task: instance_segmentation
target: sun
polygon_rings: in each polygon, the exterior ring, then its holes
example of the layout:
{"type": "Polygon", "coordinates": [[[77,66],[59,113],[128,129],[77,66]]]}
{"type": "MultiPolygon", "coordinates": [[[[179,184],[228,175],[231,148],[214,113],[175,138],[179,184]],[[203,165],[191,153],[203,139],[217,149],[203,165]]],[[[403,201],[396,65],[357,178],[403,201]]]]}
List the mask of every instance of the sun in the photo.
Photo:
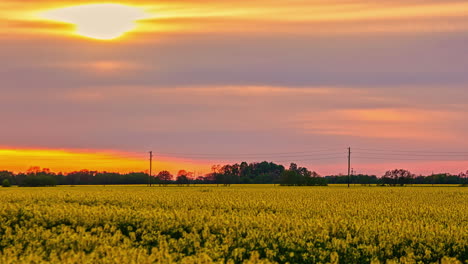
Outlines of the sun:
{"type": "Polygon", "coordinates": [[[49,11],[42,14],[42,17],[51,20],[59,21],[76,25],[76,34],[85,37],[101,40],[110,40],[118,38],[122,36],[126,33],[135,29],[137,20],[144,19],[150,17],[142,9],[130,6],[119,4],[90,4],[86,5],[73,6],[49,11]]]}

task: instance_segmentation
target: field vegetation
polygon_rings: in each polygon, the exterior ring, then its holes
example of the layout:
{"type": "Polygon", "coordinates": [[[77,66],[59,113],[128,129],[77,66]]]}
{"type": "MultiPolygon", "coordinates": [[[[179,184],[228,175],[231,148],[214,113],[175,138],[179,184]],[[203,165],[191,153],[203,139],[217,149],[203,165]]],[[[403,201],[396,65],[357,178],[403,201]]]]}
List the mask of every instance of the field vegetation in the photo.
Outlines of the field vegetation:
{"type": "Polygon", "coordinates": [[[41,188],[0,188],[0,263],[468,263],[468,188],[440,187],[435,188],[403,187],[388,188],[378,187],[284,187],[269,185],[234,185],[230,187],[209,187],[190,187],[96,186],[41,188]]]}

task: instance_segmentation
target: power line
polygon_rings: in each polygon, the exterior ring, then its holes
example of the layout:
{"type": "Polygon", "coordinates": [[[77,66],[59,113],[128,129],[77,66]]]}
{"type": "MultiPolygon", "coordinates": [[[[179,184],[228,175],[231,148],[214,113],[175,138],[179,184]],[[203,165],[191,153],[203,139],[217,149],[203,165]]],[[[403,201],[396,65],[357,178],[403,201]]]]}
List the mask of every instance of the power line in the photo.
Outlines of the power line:
{"type": "Polygon", "coordinates": [[[152,182],[151,184],[152,172],[152,165],[153,153],[151,150],[149,153],[150,157],[149,171],[148,180],[148,184],[150,188],[152,184],[152,182]]]}
{"type": "Polygon", "coordinates": [[[349,147],[348,150],[348,189],[350,186],[350,175],[351,159],[351,147],[349,147]]]}
{"type": "Polygon", "coordinates": [[[462,158],[454,160],[455,159],[436,159],[418,158],[403,158],[397,159],[399,158],[380,157],[373,157],[359,156],[354,157],[357,159],[370,159],[379,160],[398,161],[412,160],[419,161],[466,161],[466,159],[462,159],[462,158]]]}
{"type": "Polygon", "coordinates": [[[336,152],[339,151],[344,150],[340,148],[334,148],[332,149],[324,149],[307,151],[287,152],[279,152],[257,153],[236,153],[232,154],[228,153],[193,153],[171,152],[158,152],[158,154],[163,155],[171,155],[192,156],[250,156],[248,157],[257,156],[273,156],[292,155],[296,156],[296,155],[312,153],[336,152]]]}
{"type": "Polygon", "coordinates": [[[279,156],[281,155],[271,156],[266,155],[264,156],[231,156],[227,155],[213,156],[209,157],[209,156],[200,157],[194,156],[193,157],[187,156],[175,156],[173,157],[180,158],[193,159],[198,160],[209,159],[213,159],[217,160],[224,159],[228,160],[233,159],[269,159],[282,158],[280,159],[287,158],[293,158],[291,159],[298,158],[308,157],[313,158],[319,158],[338,155],[342,154],[344,153],[340,153],[336,152],[337,153],[329,153],[322,155],[313,154],[303,155],[279,156]]]}
{"type": "Polygon", "coordinates": [[[451,157],[456,156],[454,157],[466,156],[464,155],[468,156],[468,152],[465,154],[440,154],[432,153],[426,154],[410,153],[404,154],[406,153],[390,153],[372,152],[368,152],[364,151],[364,152],[359,151],[354,153],[361,154],[365,154],[385,156],[412,156],[431,157],[437,157],[442,156],[447,157],[451,157]]]}
{"type": "MultiPolygon", "coordinates": [[[[174,158],[186,159],[197,160],[210,159],[220,161],[224,160],[228,161],[235,159],[260,160],[281,160],[285,162],[288,161],[304,161],[323,160],[332,159],[343,158],[343,153],[335,152],[334,153],[314,154],[295,155],[285,156],[260,156],[256,157],[242,156],[235,157],[235,156],[208,157],[187,157],[179,156],[174,158]]],[[[139,157],[133,156],[116,156],[114,157],[108,156],[104,157],[100,157],[92,158],[94,157],[78,158],[81,162],[90,162],[94,161],[104,163],[111,163],[117,160],[128,158],[144,160],[145,159],[143,156],[139,157]]],[[[29,156],[29,158],[38,160],[43,161],[60,161],[72,159],[76,159],[76,157],[47,157],[29,156]]],[[[0,156],[0,159],[8,157],[6,156],[4,157],[0,156]]],[[[153,157],[155,156],[153,152],[153,157]]]]}
{"type": "MultiPolygon", "coordinates": [[[[158,153],[161,155],[177,155],[173,158],[192,160],[211,160],[214,162],[228,162],[238,159],[243,159],[246,161],[262,161],[271,160],[275,162],[282,162],[315,161],[341,159],[345,157],[344,153],[345,149],[331,148],[325,149],[316,149],[307,151],[285,152],[271,152],[262,154],[258,153],[241,154],[239,153],[220,153],[216,154],[212,153],[168,153],[158,153]]],[[[437,151],[395,150],[364,148],[353,148],[353,155],[356,159],[396,161],[466,161],[468,155],[468,151],[437,151]]],[[[60,156],[44,157],[37,155],[27,155],[26,158],[35,159],[38,161],[61,161],[69,159],[77,159],[83,162],[95,161],[107,164],[120,159],[127,159],[144,160],[145,158],[139,154],[104,154],[100,154],[96,157],[90,157],[83,153],[84,157],[80,157],[78,152],[78,156],[60,156]]],[[[9,157],[8,155],[0,155],[0,160],[9,157]]],[[[350,148],[348,148],[348,163],[350,163],[350,148]]],[[[150,160],[154,156],[153,152],[150,152],[150,160]]]]}
{"type": "Polygon", "coordinates": [[[397,153],[425,153],[452,154],[468,154],[468,151],[442,151],[422,150],[396,150],[382,149],[378,149],[360,148],[352,148],[356,150],[371,151],[378,152],[397,153]]]}
{"type": "Polygon", "coordinates": [[[275,162],[279,162],[281,163],[295,161],[310,161],[325,160],[342,159],[346,156],[333,156],[335,157],[319,158],[315,158],[303,159],[287,160],[272,160],[275,162]]]}

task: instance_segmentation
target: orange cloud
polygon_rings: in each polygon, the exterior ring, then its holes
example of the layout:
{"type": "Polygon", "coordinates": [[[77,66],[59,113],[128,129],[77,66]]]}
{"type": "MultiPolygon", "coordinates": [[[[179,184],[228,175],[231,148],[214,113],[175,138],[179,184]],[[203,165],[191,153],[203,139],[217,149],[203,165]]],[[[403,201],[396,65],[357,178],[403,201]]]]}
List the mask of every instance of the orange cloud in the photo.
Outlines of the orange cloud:
{"type": "Polygon", "coordinates": [[[299,119],[301,123],[305,122],[304,129],[310,133],[375,138],[413,139],[418,140],[434,140],[438,141],[457,140],[459,135],[458,135],[448,127],[451,123],[463,120],[463,113],[450,111],[443,111],[419,109],[406,109],[351,109],[323,111],[309,115],[304,115],[299,119]]]}
{"type": "Polygon", "coordinates": [[[195,127],[203,131],[216,130],[221,127],[230,131],[247,131],[251,129],[260,129],[258,124],[262,124],[261,130],[281,130],[288,129],[307,134],[350,136],[373,139],[406,139],[422,141],[455,142],[464,135],[457,124],[463,123],[466,109],[452,106],[436,109],[428,109],[422,104],[413,102],[413,107],[407,107],[406,99],[396,95],[381,94],[377,91],[361,88],[316,87],[246,86],[189,87],[156,88],[148,86],[115,86],[110,87],[92,87],[74,90],[62,95],[63,100],[75,103],[86,102],[100,103],[111,102],[124,102],[128,99],[174,105],[190,105],[194,102],[207,108],[218,109],[215,113],[210,113],[211,118],[200,118],[200,112],[192,111],[179,116],[175,113],[171,115],[156,115],[141,116],[134,124],[132,120],[126,121],[129,126],[139,127],[143,124],[155,124],[144,127],[149,131],[164,131],[168,132],[188,127],[195,127]],[[239,119],[239,114],[243,111],[250,113],[239,119]],[[273,114],[276,118],[276,122],[264,122],[271,119],[273,114]],[[355,108],[365,106],[369,108],[355,108]]]}
{"type": "Polygon", "coordinates": [[[131,73],[135,71],[143,68],[143,66],[138,64],[126,61],[108,60],[95,60],[97,61],[81,62],[73,63],[61,65],[62,64],[56,65],[49,65],[47,66],[60,67],[64,67],[73,70],[77,70],[91,74],[96,75],[108,75],[119,74],[119,75],[131,73]]]}

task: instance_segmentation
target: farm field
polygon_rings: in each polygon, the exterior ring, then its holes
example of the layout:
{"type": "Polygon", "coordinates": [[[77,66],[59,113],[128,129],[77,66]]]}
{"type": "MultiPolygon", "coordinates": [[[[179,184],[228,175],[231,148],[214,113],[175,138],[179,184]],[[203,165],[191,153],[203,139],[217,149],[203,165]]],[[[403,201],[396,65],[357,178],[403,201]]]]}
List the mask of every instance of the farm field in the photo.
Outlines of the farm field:
{"type": "Polygon", "coordinates": [[[364,263],[468,263],[468,188],[450,187],[425,188],[417,187],[366,187],[356,186],[349,189],[342,186],[320,187],[282,187],[270,185],[237,185],[229,187],[206,186],[199,187],[96,186],[39,188],[0,188],[0,263],[364,263]]]}

